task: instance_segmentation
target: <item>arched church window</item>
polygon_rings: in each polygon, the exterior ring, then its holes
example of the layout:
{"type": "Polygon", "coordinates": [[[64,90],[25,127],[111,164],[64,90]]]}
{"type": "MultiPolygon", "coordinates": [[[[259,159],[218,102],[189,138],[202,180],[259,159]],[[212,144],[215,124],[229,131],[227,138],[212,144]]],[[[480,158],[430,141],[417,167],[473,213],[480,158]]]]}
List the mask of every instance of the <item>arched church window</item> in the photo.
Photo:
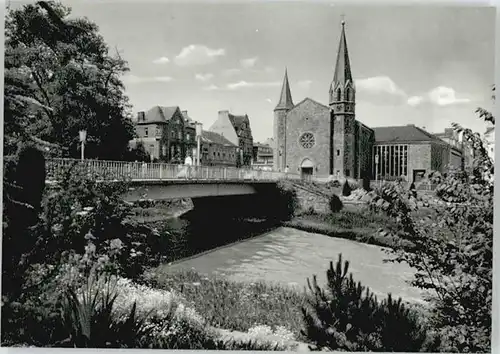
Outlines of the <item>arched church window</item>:
{"type": "Polygon", "coordinates": [[[302,147],[306,149],[312,148],[313,147],[315,143],[315,139],[313,134],[308,132],[303,134],[302,135],[299,141],[302,147]]]}
{"type": "Polygon", "coordinates": [[[341,90],[339,87],[337,90],[337,101],[341,101],[341,90]]]}
{"type": "Polygon", "coordinates": [[[352,99],[351,94],[352,96],[352,92],[350,88],[348,87],[346,90],[346,100],[351,101],[352,99]]]}

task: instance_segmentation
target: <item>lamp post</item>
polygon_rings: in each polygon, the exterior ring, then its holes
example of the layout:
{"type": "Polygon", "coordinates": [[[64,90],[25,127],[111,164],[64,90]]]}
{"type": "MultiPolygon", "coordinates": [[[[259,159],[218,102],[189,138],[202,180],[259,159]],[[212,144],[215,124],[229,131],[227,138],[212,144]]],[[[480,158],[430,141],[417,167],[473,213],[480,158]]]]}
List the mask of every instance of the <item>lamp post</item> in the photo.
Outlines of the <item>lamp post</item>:
{"type": "Polygon", "coordinates": [[[200,154],[202,131],[202,123],[196,122],[196,133],[197,145],[196,164],[198,167],[200,164],[200,154]]]}
{"type": "Polygon", "coordinates": [[[86,130],[80,130],[79,133],[79,139],[81,143],[81,160],[84,160],[84,150],[86,139],[87,134],[86,130]]]}
{"type": "Polygon", "coordinates": [[[379,156],[377,153],[375,156],[375,180],[378,180],[378,168],[379,160],[379,156]]]}

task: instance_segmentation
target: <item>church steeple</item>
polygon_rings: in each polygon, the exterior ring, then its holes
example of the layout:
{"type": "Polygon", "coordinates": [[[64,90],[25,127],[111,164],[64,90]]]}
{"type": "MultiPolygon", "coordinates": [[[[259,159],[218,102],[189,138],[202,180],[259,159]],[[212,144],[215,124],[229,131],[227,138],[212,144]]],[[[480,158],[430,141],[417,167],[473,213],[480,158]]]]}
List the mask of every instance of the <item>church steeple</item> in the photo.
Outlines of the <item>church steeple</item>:
{"type": "Polygon", "coordinates": [[[287,69],[285,67],[285,73],[282,88],[279,102],[275,109],[276,110],[284,109],[287,110],[292,109],[294,105],[292,99],[287,73],[287,69]]]}
{"type": "Polygon", "coordinates": [[[354,97],[349,96],[350,91],[354,91],[354,87],[346,39],[345,30],[345,21],[342,19],[341,26],[341,34],[338,49],[335,70],[333,80],[330,86],[330,104],[341,101],[353,101],[354,97]],[[352,90],[347,90],[348,87],[352,90]]]}

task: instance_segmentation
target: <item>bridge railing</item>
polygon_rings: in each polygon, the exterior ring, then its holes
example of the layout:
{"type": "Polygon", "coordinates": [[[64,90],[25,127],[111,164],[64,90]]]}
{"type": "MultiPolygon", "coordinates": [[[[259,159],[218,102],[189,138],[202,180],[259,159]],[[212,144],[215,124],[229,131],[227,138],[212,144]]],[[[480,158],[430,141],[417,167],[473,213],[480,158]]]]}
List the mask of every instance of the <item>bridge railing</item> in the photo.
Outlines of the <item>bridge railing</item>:
{"type": "Polygon", "coordinates": [[[177,165],[162,163],[149,163],[99,160],[55,159],[48,159],[46,164],[47,178],[49,180],[56,181],[61,177],[63,172],[72,168],[73,173],[83,173],[96,178],[107,180],[119,180],[123,179],[136,180],[176,180],[180,179],[185,180],[268,180],[291,179],[301,179],[300,175],[271,171],[266,171],[232,167],[210,166],[199,166],[177,165]]]}

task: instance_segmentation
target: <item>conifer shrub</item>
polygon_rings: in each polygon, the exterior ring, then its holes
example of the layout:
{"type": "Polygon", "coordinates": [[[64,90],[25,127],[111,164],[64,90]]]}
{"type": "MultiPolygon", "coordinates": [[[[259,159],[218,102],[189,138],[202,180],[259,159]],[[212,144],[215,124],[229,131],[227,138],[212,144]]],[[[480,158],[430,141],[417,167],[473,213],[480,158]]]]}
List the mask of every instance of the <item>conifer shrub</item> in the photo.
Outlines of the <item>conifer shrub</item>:
{"type": "Polygon", "coordinates": [[[330,209],[332,213],[336,213],[340,212],[343,208],[343,204],[339,197],[335,194],[332,194],[330,198],[329,203],[330,209]]]}
{"type": "Polygon", "coordinates": [[[342,193],[343,196],[347,196],[346,197],[351,195],[352,189],[347,180],[347,178],[343,186],[342,193]]]}
{"type": "Polygon", "coordinates": [[[302,308],[305,327],[303,333],[312,344],[311,349],[323,350],[354,351],[407,351],[416,352],[427,349],[428,337],[426,328],[422,323],[417,313],[402,303],[401,299],[395,300],[390,295],[380,302],[369,289],[354,281],[352,274],[348,274],[349,261],[342,262],[342,258],[340,254],[336,267],[330,261],[330,267],[327,271],[327,285],[326,289],[319,288],[315,275],[311,283],[308,278],[308,286],[312,295],[308,306],[302,308]]]}

